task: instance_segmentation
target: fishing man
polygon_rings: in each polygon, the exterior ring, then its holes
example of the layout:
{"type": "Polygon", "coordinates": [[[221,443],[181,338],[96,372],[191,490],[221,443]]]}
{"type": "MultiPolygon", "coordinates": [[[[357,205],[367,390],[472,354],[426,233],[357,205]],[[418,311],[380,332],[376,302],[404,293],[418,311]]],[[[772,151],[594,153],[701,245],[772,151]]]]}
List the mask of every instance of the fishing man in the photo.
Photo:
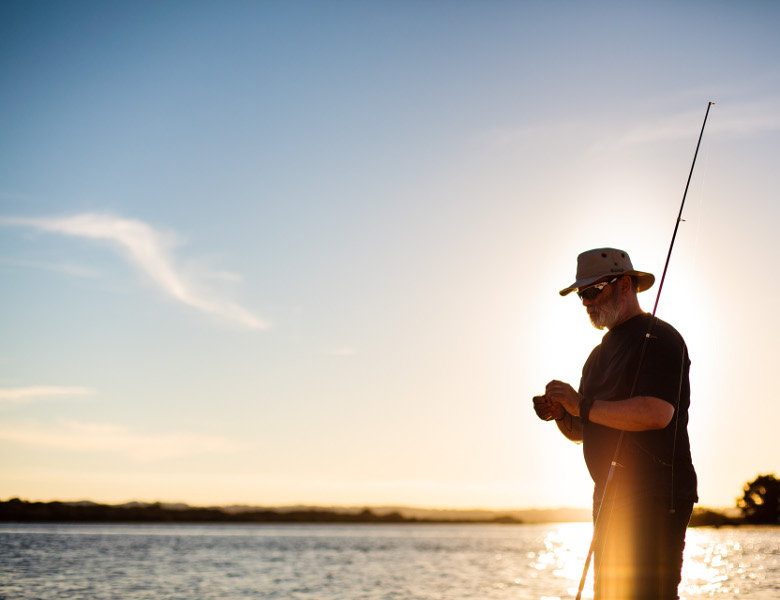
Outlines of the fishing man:
{"type": "Polygon", "coordinates": [[[697,495],[697,478],[692,463],[687,427],[690,397],[689,374],[690,363],[684,340],[672,326],[641,310],[636,293],[650,289],[656,278],[651,274],[635,270],[627,253],[610,247],[585,251],[578,256],[576,281],[559,293],[564,296],[576,290],[594,327],[608,330],[585,363],[578,391],[567,383],[555,380],[547,384],[544,395],[533,398],[535,413],[545,421],[554,420],[563,435],[574,442],[582,442],[585,461],[594,483],[593,510],[594,520],[595,600],[675,600],[681,574],[686,529],[697,495]]]}

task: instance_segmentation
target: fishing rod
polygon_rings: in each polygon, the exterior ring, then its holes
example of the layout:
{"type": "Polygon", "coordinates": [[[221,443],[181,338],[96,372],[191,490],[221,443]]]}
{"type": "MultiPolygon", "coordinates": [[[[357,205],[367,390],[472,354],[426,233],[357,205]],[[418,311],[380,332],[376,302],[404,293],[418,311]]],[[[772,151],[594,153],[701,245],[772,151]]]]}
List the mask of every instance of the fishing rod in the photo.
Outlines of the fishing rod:
{"type": "MultiPolygon", "coordinates": [[[[708,115],[711,107],[715,103],[711,101],[708,103],[689,174],[684,191],[680,207],[659,285],[648,330],[645,336],[642,347],[637,370],[629,397],[634,397],[639,377],[646,353],[648,341],[651,337],[656,321],[655,317],[678,230],[682,217],[684,207],[708,115]]],[[[582,594],[592,558],[594,553],[600,519],[615,472],[622,447],[625,431],[621,430],[616,445],[615,450],[597,512],[594,521],[594,532],[584,566],[576,597],[576,600],[581,600],[582,594]]],[[[678,404],[675,408],[675,419],[679,418],[679,396],[678,404]]],[[[669,510],[674,511],[673,507],[669,510]]]]}

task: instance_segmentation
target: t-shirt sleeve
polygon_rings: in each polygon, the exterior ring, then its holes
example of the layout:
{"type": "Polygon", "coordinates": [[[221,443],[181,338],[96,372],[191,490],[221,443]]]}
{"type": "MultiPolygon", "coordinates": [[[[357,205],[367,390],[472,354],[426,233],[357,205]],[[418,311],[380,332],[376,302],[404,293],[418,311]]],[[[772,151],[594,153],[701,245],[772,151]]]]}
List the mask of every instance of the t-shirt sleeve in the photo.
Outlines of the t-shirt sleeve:
{"type": "Polygon", "coordinates": [[[664,400],[676,406],[678,401],[687,353],[683,340],[676,336],[664,332],[649,338],[646,354],[638,379],[635,394],[641,396],[653,396],[664,400]]]}

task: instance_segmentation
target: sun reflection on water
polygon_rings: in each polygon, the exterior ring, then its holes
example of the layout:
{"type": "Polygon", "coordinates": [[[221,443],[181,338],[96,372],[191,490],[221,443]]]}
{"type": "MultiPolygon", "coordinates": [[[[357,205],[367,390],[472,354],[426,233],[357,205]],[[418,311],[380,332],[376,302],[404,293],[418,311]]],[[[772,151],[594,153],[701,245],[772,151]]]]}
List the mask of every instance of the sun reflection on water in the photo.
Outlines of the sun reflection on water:
{"type": "MultiPolygon", "coordinates": [[[[693,528],[687,530],[682,578],[679,591],[682,599],[747,597],[763,600],[780,597],[780,538],[773,529],[764,530],[693,528]]],[[[540,597],[544,600],[562,600],[576,595],[592,535],[592,526],[588,523],[550,524],[536,540],[535,550],[526,553],[526,579],[517,578],[514,583],[519,586],[529,586],[529,579],[538,583],[547,582],[548,594],[540,597]]],[[[583,593],[583,598],[593,598],[593,568],[591,564],[583,593]]]]}
{"type": "Polygon", "coordinates": [[[759,544],[755,547],[745,547],[736,537],[733,532],[702,529],[689,529],[687,533],[681,593],[693,597],[734,597],[748,589],[753,590],[761,581],[772,577],[771,572],[776,572],[778,565],[777,557],[780,552],[780,543],[759,544]]]}
{"type": "MultiPolygon", "coordinates": [[[[529,566],[537,571],[543,571],[551,573],[555,578],[566,582],[568,597],[575,597],[578,588],[591,539],[592,529],[589,523],[564,523],[551,526],[551,528],[540,541],[542,548],[536,553],[532,552],[528,554],[529,560],[529,566]]],[[[592,598],[592,568],[588,574],[582,598],[592,598]]],[[[559,600],[560,596],[544,596],[542,600],[559,600]]]]}
{"type": "MultiPolygon", "coordinates": [[[[0,527],[0,551],[6,568],[0,570],[0,590],[13,589],[19,600],[68,595],[68,590],[86,590],[82,597],[137,599],[172,597],[188,600],[245,597],[252,592],[270,600],[332,600],[342,598],[428,600],[435,597],[456,600],[570,600],[575,596],[593,531],[590,523],[493,525],[304,526],[272,527],[220,525],[183,527],[174,526],[18,525],[0,527]]],[[[681,597],[685,600],[748,598],[752,600],[777,600],[780,596],[780,539],[777,528],[688,529],[681,597]]],[[[584,589],[584,598],[593,599],[590,577],[584,589]]]]}

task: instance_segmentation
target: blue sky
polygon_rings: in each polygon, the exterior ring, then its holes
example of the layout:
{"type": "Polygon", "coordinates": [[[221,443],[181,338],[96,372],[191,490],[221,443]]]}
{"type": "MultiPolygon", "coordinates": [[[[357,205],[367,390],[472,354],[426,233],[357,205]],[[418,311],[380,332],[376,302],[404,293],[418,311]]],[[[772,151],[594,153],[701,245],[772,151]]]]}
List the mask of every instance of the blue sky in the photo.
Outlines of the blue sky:
{"type": "MultiPolygon", "coordinates": [[[[775,323],[778,202],[780,8],[769,2],[594,2],[339,2],[4,2],[0,7],[0,268],[3,283],[0,349],[0,485],[4,497],[271,504],[398,504],[456,507],[588,506],[589,482],[579,449],[533,416],[529,401],[553,377],[576,383],[587,352],[601,339],[576,300],[556,294],[573,279],[577,253],[588,248],[614,245],[630,252],[636,268],[661,273],[707,103],[714,100],[658,315],[674,324],[687,339],[693,361],[691,435],[703,505],[727,507],[756,474],[780,471],[773,425],[780,417],[772,392],[780,326],[775,323]]],[[[651,311],[655,289],[641,300],[651,311]]]]}

